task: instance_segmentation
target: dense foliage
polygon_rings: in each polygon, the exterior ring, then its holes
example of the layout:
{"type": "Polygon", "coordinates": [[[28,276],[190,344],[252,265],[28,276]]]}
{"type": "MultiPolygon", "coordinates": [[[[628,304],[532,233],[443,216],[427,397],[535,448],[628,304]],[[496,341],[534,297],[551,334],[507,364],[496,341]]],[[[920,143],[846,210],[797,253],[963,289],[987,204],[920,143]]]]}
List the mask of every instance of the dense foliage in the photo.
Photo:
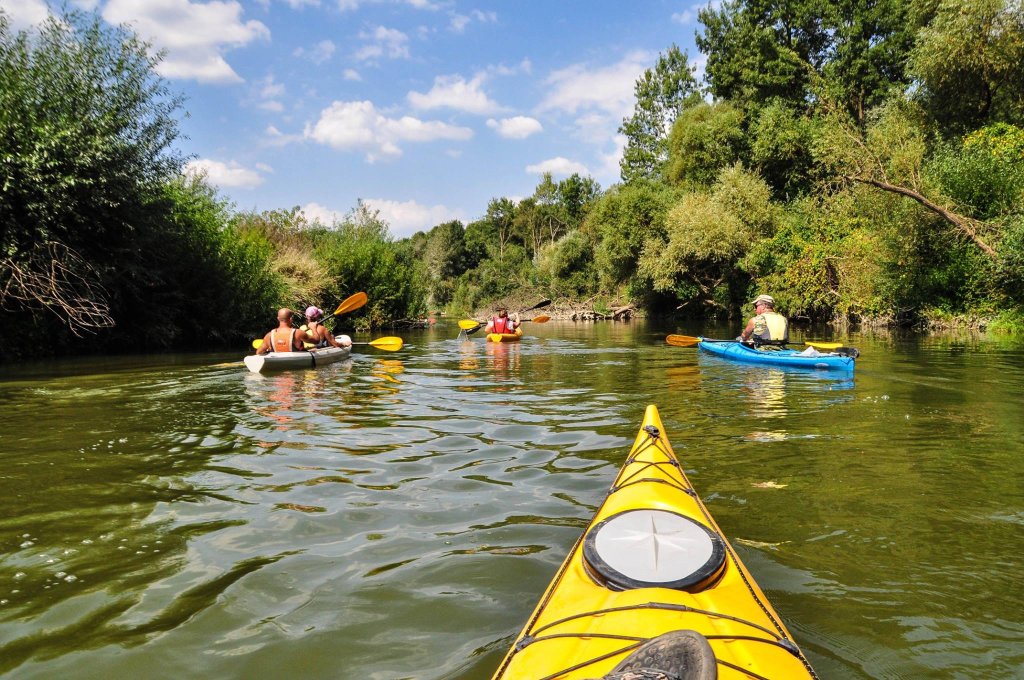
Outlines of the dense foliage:
{"type": "Polygon", "coordinates": [[[358,289],[368,292],[371,303],[344,322],[373,327],[436,310],[468,314],[501,299],[561,298],[600,307],[632,303],[652,312],[734,316],[756,292],[770,292],[791,318],[898,323],[995,318],[1004,328],[1024,326],[1024,61],[1024,10],[1017,0],[727,0],[701,10],[697,44],[707,61],[703,82],[698,82],[689,56],[672,44],[636,82],[636,106],[619,128],[626,140],[619,183],[604,189],[588,176],[542,177],[532,195],[520,200],[494,196],[481,217],[466,224],[452,220],[397,242],[378,215],[360,203],[341,221],[328,225],[308,220],[298,209],[235,213],[201,178],[183,176],[184,159],[175,151],[181,102],[154,71],[158,61],[130,31],[108,27],[94,14],[69,13],[30,32],[14,32],[0,9],[0,315],[6,328],[16,328],[7,357],[43,344],[52,351],[185,346],[244,341],[272,324],[276,307],[331,306],[358,289]]]}

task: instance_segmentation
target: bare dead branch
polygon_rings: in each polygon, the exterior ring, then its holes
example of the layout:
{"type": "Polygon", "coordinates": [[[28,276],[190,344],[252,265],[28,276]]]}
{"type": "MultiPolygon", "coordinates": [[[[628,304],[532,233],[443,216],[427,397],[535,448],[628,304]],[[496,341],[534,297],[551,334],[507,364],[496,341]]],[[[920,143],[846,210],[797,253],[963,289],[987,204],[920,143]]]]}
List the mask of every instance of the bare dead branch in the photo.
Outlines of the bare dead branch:
{"type": "Polygon", "coordinates": [[[98,272],[74,250],[57,241],[46,241],[35,245],[33,249],[18,259],[11,257],[0,259],[0,307],[8,311],[19,312],[36,309],[50,311],[67,324],[72,333],[79,337],[84,333],[95,333],[98,329],[112,327],[116,324],[111,316],[106,291],[100,283],[98,272]]]}

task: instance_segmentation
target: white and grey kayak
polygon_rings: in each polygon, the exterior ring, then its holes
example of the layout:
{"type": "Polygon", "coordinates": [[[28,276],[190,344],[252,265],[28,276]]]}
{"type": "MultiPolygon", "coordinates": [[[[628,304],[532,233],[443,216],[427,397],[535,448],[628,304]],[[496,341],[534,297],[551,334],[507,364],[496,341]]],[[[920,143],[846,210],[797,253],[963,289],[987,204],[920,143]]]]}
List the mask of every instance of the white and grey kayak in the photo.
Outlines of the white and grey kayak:
{"type": "Polygon", "coordinates": [[[254,373],[265,373],[271,371],[307,368],[315,368],[337,362],[350,357],[351,353],[351,347],[337,348],[339,347],[330,347],[299,352],[272,352],[262,355],[252,355],[244,357],[244,363],[249,370],[254,373]]]}

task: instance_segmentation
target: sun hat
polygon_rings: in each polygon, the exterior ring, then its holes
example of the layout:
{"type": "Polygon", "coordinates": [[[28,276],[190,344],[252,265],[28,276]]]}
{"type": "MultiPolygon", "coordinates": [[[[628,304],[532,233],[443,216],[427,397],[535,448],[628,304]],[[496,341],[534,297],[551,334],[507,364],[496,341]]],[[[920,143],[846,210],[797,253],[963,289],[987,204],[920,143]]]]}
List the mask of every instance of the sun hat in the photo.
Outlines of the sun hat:
{"type": "Polygon", "coordinates": [[[320,317],[324,313],[318,307],[314,306],[308,306],[305,311],[305,317],[309,319],[315,319],[320,317]]]}
{"type": "Polygon", "coordinates": [[[775,302],[773,297],[769,295],[762,294],[755,299],[752,304],[756,306],[757,304],[762,302],[772,306],[774,306],[775,302]]]}

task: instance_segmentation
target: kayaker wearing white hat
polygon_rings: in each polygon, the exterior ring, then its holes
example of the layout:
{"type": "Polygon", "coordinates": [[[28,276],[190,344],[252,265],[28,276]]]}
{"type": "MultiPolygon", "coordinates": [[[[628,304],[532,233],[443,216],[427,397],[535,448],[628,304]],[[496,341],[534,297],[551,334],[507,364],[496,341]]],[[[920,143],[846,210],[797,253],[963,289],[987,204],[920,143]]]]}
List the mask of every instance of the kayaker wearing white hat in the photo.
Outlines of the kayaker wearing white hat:
{"type": "Polygon", "coordinates": [[[746,342],[752,341],[755,346],[781,346],[788,343],[788,321],[786,317],[774,311],[774,298],[769,295],[761,294],[753,302],[755,316],[749,320],[741,335],[737,337],[737,341],[746,342]]]}

